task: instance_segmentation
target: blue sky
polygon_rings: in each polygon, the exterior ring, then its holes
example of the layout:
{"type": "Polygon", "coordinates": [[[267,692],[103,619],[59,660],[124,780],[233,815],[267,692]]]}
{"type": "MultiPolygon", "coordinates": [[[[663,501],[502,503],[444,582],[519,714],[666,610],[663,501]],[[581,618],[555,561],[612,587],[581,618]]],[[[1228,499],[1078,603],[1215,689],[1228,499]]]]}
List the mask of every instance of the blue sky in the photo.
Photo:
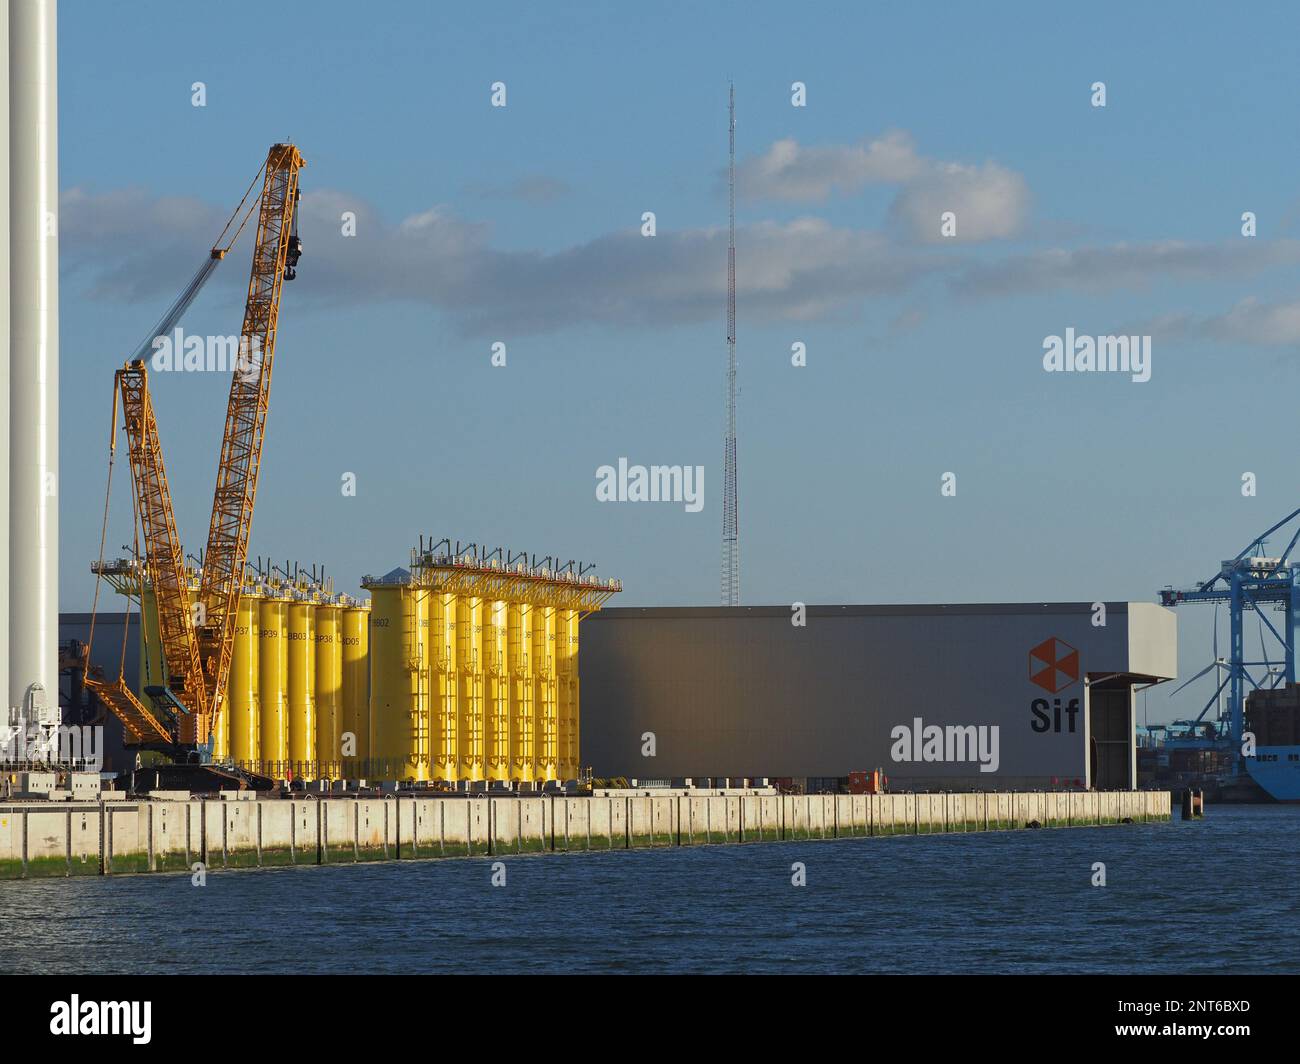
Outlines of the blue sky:
{"type": "MultiPolygon", "coordinates": [[[[737,92],[741,594],[745,603],[1153,599],[1159,587],[1202,579],[1300,500],[1292,445],[1294,365],[1300,334],[1300,204],[1293,92],[1297,14],[1285,5],[1184,5],[1175,21],[1165,6],[663,4],[650,11],[619,5],[103,4],[65,0],[61,7],[63,609],[88,607],[103,488],[112,374],[190,275],[272,143],[291,136],[305,154],[302,267],[285,298],[252,552],[327,564],[343,591],[402,562],[420,532],[586,559],[625,582],[619,604],[712,604],[718,600],[723,397],[727,79],[737,92]],[[1065,330],[1151,334],[1153,379],[1044,373],[1042,341],[1065,330]],[[597,502],[595,469],[625,456],[633,463],[704,465],[706,506],[597,502]],[[927,221],[948,196],[958,205],[958,240],[939,240],[927,221]],[[340,235],[341,211],[358,213],[358,237],[340,235]],[[506,82],[508,106],[491,108],[488,87],[506,82]],[[940,497],[940,474],[957,473],[957,496],[940,497]],[[1241,212],[1257,213],[1258,236],[1241,236],[1241,212]],[[657,236],[639,236],[642,212],[656,212],[657,236]],[[1091,84],[1106,82],[1107,107],[1090,106],[1091,84]],[[793,81],[807,84],[807,107],[791,107],[793,81]],[[808,366],[790,366],[794,341],[807,344],[808,366]],[[340,495],[342,473],[357,474],[357,497],[340,495]],[[507,344],[506,368],[488,362],[496,340],[507,344]],[[1241,496],[1244,471],[1257,474],[1258,496],[1241,496]],[[207,106],[191,106],[193,82],[206,83],[207,106]]],[[[227,381],[210,373],[153,379],[182,538],[196,551],[206,531],[227,381]]],[[[249,257],[245,238],[184,322],[188,333],[237,333],[249,257]]],[[[1180,617],[1183,675],[1209,659],[1209,611],[1186,608],[1180,617]]],[[[109,551],[130,539],[125,467],[117,478],[109,551]]]]}

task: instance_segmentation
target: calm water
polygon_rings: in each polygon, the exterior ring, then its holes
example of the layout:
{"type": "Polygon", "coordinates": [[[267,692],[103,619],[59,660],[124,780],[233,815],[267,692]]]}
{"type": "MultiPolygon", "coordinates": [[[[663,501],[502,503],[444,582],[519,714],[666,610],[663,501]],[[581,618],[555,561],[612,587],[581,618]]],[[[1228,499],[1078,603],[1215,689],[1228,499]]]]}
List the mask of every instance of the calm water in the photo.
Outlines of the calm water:
{"type": "Polygon", "coordinates": [[[204,889],[174,875],[0,883],[4,928],[0,941],[0,972],[392,972],[464,971],[1089,972],[1294,972],[1300,969],[1300,806],[1248,808],[1214,807],[1205,822],[957,836],[911,837],[506,858],[507,886],[491,887],[491,859],[213,873],[204,889]],[[1091,887],[1092,864],[1106,863],[1107,887],[1091,887]],[[806,864],[807,886],[791,886],[791,864],[806,864]]]}

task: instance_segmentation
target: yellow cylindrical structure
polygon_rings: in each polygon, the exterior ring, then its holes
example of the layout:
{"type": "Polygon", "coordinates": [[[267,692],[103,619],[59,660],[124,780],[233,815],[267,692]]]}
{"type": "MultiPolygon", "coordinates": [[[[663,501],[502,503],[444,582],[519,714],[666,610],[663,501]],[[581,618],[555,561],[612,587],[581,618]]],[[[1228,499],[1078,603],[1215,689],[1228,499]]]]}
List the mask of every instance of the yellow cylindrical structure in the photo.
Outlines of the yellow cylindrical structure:
{"type": "Polygon", "coordinates": [[[240,597],[233,641],[228,693],[221,716],[226,720],[230,760],[254,769],[252,763],[259,759],[260,704],[259,691],[259,637],[261,596],[259,592],[246,587],[240,597]]]}
{"type": "Polygon", "coordinates": [[[485,600],[483,604],[483,643],[482,652],[484,683],[484,728],[485,778],[494,781],[507,781],[510,777],[510,740],[508,698],[508,604],[503,600],[485,600]]]}
{"type": "Polygon", "coordinates": [[[315,664],[316,730],[315,739],[315,755],[318,776],[337,779],[341,774],[340,735],[342,731],[342,609],[336,601],[319,603],[315,613],[316,639],[315,664]]]}
{"type": "Polygon", "coordinates": [[[140,626],[142,635],[139,645],[139,655],[137,696],[147,705],[151,704],[144,692],[147,686],[167,685],[163,660],[156,595],[142,580],[140,626]]]}
{"type": "Polygon", "coordinates": [[[509,716],[511,735],[511,755],[510,778],[517,782],[532,782],[535,777],[535,726],[533,712],[534,684],[532,669],[532,605],[525,601],[511,601],[507,611],[507,662],[509,674],[509,716]]]}
{"type": "Polygon", "coordinates": [[[458,779],[469,781],[480,781],[484,779],[483,658],[483,602],[477,597],[459,596],[457,600],[457,705],[458,779]]]}
{"type": "Polygon", "coordinates": [[[558,779],[558,759],[556,705],[556,608],[545,605],[536,605],[532,611],[532,646],[534,690],[535,746],[534,781],[553,781],[558,779]]]}
{"type": "Polygon", "coordinates": [[[431,777],[448,783],[458,779],[457,706],[457,598],[453,594],[431,591],[426,598],[426,611],[428,619],[429,651],[427,658],[428,685],[432,734],[432,754],[431,777]]]}
{"type": "Polygon", "coordinates": [[[378,779],[427,781],[429,777],[429,727],[424,678],[428,624],[426,605],[429,594],[408,584],[372,585],[372,636],[370,650],[372,666],[371,716],[373,732],[373,775],[378,779]]]}
{"type": "Polygon", "coordinates": [[[288,757],[287,685],[288,681],[288,632],[290,601],[281,590],[269,590],[259,604],[259,647],[258,651],[260,716],[259,735],[259,757],[262,772],[283,779],[288,757]]]}
{"type": "Polygon", "coordinates": [[[556,638],[556,703],[558,778],[564,780],[575,779],[579,776],[578,723],[578,613],[574,609],[555,609],[556,638]]]}
{"type": "Polygon", "coordinates": [[[369,652],[370,604],[346,605],[342,610],[341,623],[342,632],[341,675],[342,724],[341,754],[344,759],[344,774],[349,778],[362,778],[371,775],[365,764],[371,753],[369,652]]]}
{"type": "Polygon", "coordinates": [[[287,752],[294,778],[314,779],[316,774],[314,769],[316,736],[315,677],[315,617],[316,603],[309,593],[296,592],[294,600],[289,603],[287,636],[288,648],[287,712],[288,720],[287,752]]]}

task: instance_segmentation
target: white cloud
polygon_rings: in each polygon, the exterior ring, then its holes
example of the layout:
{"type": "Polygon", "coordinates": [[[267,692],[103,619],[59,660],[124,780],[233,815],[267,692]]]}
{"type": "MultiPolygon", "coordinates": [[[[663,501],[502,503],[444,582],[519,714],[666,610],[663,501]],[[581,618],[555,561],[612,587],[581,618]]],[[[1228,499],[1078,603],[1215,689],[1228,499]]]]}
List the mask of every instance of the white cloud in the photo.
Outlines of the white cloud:
{"type": "Polygon", "coordinates": [[[856,144],[804,147],[792,138],[776,141],[766,152],[742,161],[737,167],[737,194],[747,201],[774,200],[797,202],[824,202],[834,193],[851,196],[869,185],[900,185],[900,190],[890,210],[891,221],[902,232],[925,243],[944,241],[973,242],[1016,236],[1027,217],[1030,197],[1027,184],[1020,174],[991,162],[976,166],[927,159],[917,153],[910,135],[892,130],[877,139],[856,144]],[[956,235],[951,237],[940,236],[940,215],[947,210],[957,213],[956,235]]]}
{"type": "MultiPolygon", "coordinates": [[[[658,326],[717,321],[725,305],[726,230],[722,227],[666,231],[649,240],[632,227],[557,250],[502,250],[493,246],[491,226],[463,219],[446,206],[434,206],[392,223],[361,198],[325,189],[304,194],[301,225],[306,248],[293,296],[304,304],[330,308],[406,301],[434,307],[464,333],[537,332],[587,325],[658,326]],[[342,214],[356,214],[357,236],[341,235],[342,214]]],[[[1042,251],[988,262],[908,244],[877,231],[837,227],[821,218],[743,224],[739,230],[739,296],[746,321],[796,321],[857,314],[864,301],[900,294],[916,297],[929,277],[943,280],[957,293],[985,300],[1052,289],[1131,290],[1164,279],[1225,279],[1300,263],[1300,241],[1229,241],[1211,244],[1170,241],[1042,251]]],[[[93,194],[73,188],[62,197],[61,260],[70,285],[88,297],[163,307],[178,293],[225,222],[226,210],[194,200],[152,197],[136,189],[93,194]]],[[[1171,315],[1155,324],[1228,341],[1267,344],[1291,343],[1300,331],[1300,305],[1247,300],[1225,314],[1209,317],[1171,315]]],[[[958,201],[959,218],[983,217],[984,232],[995,232],[1015,198],[1001,195],[994,188],[958,201]]],[[[249,240],[249,230],[213,283],[242,299],[249,240]]],[[[935,201],[914,210],[932,212],[935,201]]],[[[927,192],[908,202],[925,203],[927,192]]]]}
{"type": "MultiPolygon", "coordinates": [[[[719,319],[724,309],[727,235],[724,227],[667,232],[647,240],[634,227],[556,251],[504,251],[491,247],[489,226],[463,220],[444,207],[433,207],[390,225],[365,201],[334,191],[318,190],[304,194],[300,225],[305,245],[294,297],[333,307],[399,301],[424,303],[447,313],[466,333],[543,331],[578,325],[666,325],[719,319]],[[348,210],[356,215],[356,236],[341,236],[341,214],[348,210]]],[[[856,311],[864,299],[903,291],[924,276],[948,266],[895,245],[879,232],[835,227],[820,219],[806,218],[781,223],[759,222],[740,227],[741,262],[739,292],[749,320],[797,320],[856,311]]],[[[170,300],[220,228],[217,211],[192,205],[184,212],[140,195],[93,195],[75,189],[65,195],[64,264],[74,274],[86,274],[91,297],[161,301],[170,300]]],[[[243,285],[247,273],[226,266],[218,283],[243,285]]]]}
{"type": "Polygon", "coordinates": [[[891,219],[921,241],[935,243],[948,241],[971,242],[1010,238],[1020,231],[1028,214],[1029,196],[1027,184],[1020,174],[993,163],[977,167],[949,163],[940,165],[904,186],[891,207],[891,219]],[[946,211],[955,214],[955,236],[941,236],[941,217],[946,211]]]}
{"type": "Polygon", "coordinates": [[[1164,278],[1195,280],[1247,275],[1273,267],[1300,263],[1300,240],[1263,241],[1238,239],[1219,243],[1198,243],[1172,240],[1143,243],[1125,243],[1076,249],[1052,249],[997,261],[969,264],[954,278],[955,290],[973,296],[998,296],[1065,288],[1099,290],[1139,288],[1164,278]]]}
{"type": "Polygon", "coordinates": [[[818,202],[826,200],[835,190],[844,195],[855,193],[870,184],[897,184],[911,180],[923,172],[927,165],[916,153],[910,137],[901,131],[890,131],[880,138],[855,145],[803,147],[793,139],[778,140],[763,154],[744,160],[737,165],[737,193],[746,200],[779,200],[799,202],[818,202]]]}
{"type": "Polygon", "coordinates": [[[1219,314],[1203,315],[1180,313],[1163,315],[1128,329],[1127,333],[1182,338],[1206,338],[1233,344],[1266,347],[1291,346],[1300,345],[1300,300],[1266,302],[1252,296],[1241,300],[1230,310],[1219,314]]]}

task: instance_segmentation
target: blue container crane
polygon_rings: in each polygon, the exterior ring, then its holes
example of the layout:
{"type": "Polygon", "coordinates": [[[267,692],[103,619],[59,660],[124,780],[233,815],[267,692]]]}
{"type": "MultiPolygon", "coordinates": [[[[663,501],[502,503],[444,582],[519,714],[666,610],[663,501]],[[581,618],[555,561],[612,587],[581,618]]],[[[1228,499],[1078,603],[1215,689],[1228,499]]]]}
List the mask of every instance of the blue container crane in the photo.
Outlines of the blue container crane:
{"type": "Polygon", "coordinates": [[[1233,775],[1240,775],[1244,709],[1247,690],[1268,689],[1296,683],[1295,631],[1300,610],[1300,565],[1290,561],[1300,537],[1300,521],[1281,555],[1265,555],[1266,539],[1300,518],[1298,508],[1257,537],[1234,558],[1224,561],[1219,572],[1194,588],[1179,591],[1170,587],[1160,590],[1160,603],[1168,608],[1191,602],[1228,603],[1230,618],[1230,646],[1226,663],[1217,660],[1191,679],[1220,668],[1226,671],[1216,690],[1189,729],[1190,734],[1216,704],[1226,685],[1230,693],[1226,736],[1222,736],[1222,721],[1216,721],[1221,744],[1231,757],[1233,775]],[[1261,621],[1261,660],[1246,660],[1244,649],[1244,616],[1253,610],[1261,621]],[[1267,606],[1284,613],[1281,633],[1264,612],[1267,606]],[[1272,637],[1271,643],[1262,637],[1265,627],[1272,637]]]}

